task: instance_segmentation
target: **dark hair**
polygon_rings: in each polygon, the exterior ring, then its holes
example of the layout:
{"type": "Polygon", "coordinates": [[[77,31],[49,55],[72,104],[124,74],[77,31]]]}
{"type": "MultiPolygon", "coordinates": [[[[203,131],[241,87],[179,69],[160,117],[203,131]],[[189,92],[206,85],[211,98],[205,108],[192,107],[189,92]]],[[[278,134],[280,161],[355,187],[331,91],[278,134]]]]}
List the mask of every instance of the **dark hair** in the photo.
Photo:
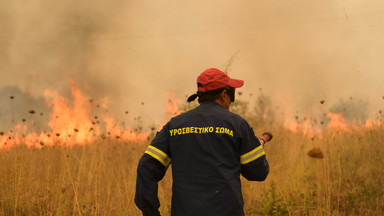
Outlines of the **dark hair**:
{"type": "Polygon", "coordinates": [[[198,101],[200,104],[204,102],[211,101],[215,101],[219,96],[221,92],[220,93],[210,94],[202,94],[198,96],[198,101]]]}
{"type": "Polygon", "coordinates": [[[214,101],[219,97],[220,93],[224,91],[225,90],[227,90],[226,94],[227,93],[230,97],[232,102],[234,102],[234,98],[235,88],[231,87],[228,87],[224,88],[212,91],[206,92],[198,92],[198,102],[200,103],[208,101],[214,101]]]}

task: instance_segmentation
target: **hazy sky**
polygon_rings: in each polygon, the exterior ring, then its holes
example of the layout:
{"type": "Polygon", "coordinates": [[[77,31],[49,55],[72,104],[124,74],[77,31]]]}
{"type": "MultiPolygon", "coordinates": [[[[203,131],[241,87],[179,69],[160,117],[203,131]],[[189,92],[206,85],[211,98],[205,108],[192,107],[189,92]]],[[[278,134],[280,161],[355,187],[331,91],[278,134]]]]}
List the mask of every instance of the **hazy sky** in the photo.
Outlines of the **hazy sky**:
{"type": "Polygon", "coordinates": [[[26,1],[18,0],[0,0],[0,89],[9,86],[16,86],[36,97],[42,97],[45,88],[55,90],[65,95],[69,95],[71,78],[75,79],[81,89],[94,97],[108,97],[113,110],[118,111],[131,110],[149,119],[158,120],[164,113],[167,98],[162,93],[172,91],[181,99],[196,91],[195,78],[206,68],[214,67],[224,69],[229,60],[233,58],[229,71],[229,76],[246,80],[242,91],[246,93],[257,93],[261,87],[264,93],[272,96],[276,105],[280,103],[293,109],[310,110],[313,104],[322,99],[332,102],[349,97],[363,98],[383,108],[384,82],[384,0],[292,0],[288,1],[274,0],[242,0],[238,1],[218,0],[209,1],[147,0],[136,1],[116,0],[51,1],[43,0],[26,1]]]}

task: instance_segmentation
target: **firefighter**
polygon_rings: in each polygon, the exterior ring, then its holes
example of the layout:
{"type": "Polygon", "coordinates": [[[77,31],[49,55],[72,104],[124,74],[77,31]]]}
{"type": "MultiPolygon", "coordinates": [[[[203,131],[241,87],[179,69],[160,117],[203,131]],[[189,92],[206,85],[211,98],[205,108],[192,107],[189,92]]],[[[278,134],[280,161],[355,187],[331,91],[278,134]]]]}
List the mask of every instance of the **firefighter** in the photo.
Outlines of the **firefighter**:
{"type": "Polygon", "coordinates": [[[172,118],[157,134],[138,163],[135,200],[136,206],[147,216],[156,216],[160,215],[159,209],[160,205],[157,194],[159,181],[164,177],[168,167],[172,164],[172,172],[173,180],[172,193],[171,216],[194,216],[198,215],[205,216],[239,216],[244,215],[244,203],[241,191],[240,174],[247,179],[253,181],[264,181],[269,173],[269,167],[262,144],[266,141],[264,135],[261,141],[255,135],[253,130],[244,118],[229,111],[229,106],[235,99],[235,88],[243,87],[244,81],[230,78],[226,73],[214,68],[210,68],[201,73],[197,79],[197,93],[190,96],[188,102],[192,101],[198,98],[199,106],[191,110],[172,118]]]}

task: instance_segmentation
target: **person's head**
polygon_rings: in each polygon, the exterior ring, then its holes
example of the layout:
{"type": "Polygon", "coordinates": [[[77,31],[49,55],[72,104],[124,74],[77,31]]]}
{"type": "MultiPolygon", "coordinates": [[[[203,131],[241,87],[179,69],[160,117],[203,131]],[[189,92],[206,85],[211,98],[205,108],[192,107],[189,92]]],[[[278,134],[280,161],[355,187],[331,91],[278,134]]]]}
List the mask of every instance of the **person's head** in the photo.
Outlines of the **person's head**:
{"type": "Polygon", "coordinates": [[[201,103],[208,101],[216,101],[224,107],[228,109],[231,102],[234,102],[235,98],[235,88],[238,88],[244,85],[244,80],[232,79],[225,73],[215,68],[210,68],[201,73],[197,78],[197,86],[198,90],[196,94],[191,95],[188,99],[188,103],[194,100],[198,97],[198,102],[201,103]]]}

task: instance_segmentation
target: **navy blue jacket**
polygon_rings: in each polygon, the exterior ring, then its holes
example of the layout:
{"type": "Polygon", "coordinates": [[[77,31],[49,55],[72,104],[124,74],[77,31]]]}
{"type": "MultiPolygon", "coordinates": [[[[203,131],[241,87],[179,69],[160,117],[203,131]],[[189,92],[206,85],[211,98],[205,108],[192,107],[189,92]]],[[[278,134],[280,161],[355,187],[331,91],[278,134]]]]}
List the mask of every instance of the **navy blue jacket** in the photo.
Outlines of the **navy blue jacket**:
{"type": "Polygon", "coordinates": [[[176,216],[201,215],[216,216],[239,216],[244,215],[243,208],[244,204],[241,190],[240,173],[248,180],[264,181],[269,172],[269,166],[262,146],[249,125],[243,118],[229,111],[216,102],[205,102],[196,108],[171,119],[156,136],[149,146],[140,160],[137,170],[137,179],[135,199],[136,205],[143,211],[144,215],[160,215],[158,209],[160,205],[157,194],[158,183],[164,176],[169,165],[172,164],[173,189],[171,215],[176,216]]]}

